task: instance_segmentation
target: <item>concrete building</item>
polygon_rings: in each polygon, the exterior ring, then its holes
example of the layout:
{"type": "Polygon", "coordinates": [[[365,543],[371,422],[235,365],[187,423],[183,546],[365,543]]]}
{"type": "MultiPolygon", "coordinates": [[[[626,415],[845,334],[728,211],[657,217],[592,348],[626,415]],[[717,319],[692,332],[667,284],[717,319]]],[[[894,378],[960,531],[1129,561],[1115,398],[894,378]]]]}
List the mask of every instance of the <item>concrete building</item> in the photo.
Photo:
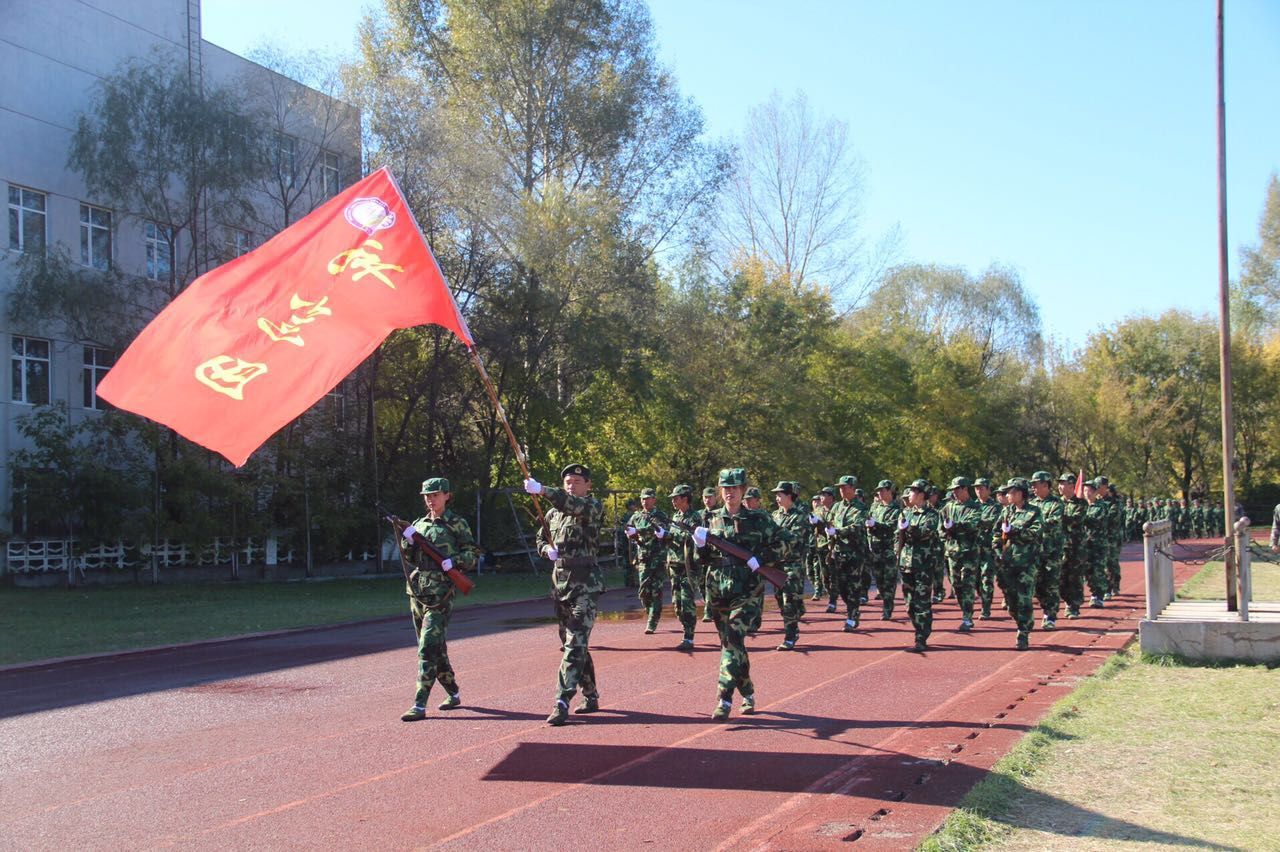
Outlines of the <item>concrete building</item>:
{"type": "Polygon", "coordinates": [[[15,490],[9,455],[22,444],[14,423],[41,403],[66,402],[73,423],[100,414],[95,388],[118,354],[77,339],[55,318],[14,328],[7,311],[21,257],[60,246],[74,262],[96,269],[112,268],[141,282],[172,277],[177,290],[201,272],[251,248],[360,177],[359,116],[356,109],[201,39],[200,0],[3,0],[0,21],[0,169],[7,207],[4,251],[0,253],[0,335],[9,354],[9,369],[0,372],[0,508],[6,516],[0,522],[15,538],[24,536],[20,486],[15,490]],[[145,220],[134,211],[113,208],[109,200],[91,197],[80,175],[68,166],[69,147],[78,116],[89,109],[97,84],[130,60],[164,63],[185,73],[203,92],[225,86],[256,100],[258,111],[275,119],[272,138],[276,165],[283,178],[274,188],[265,184],[252,195],[254,216],[223,223],[206,214],[199,227],[168,232],[166,223],[145,220]],[[179,257],[195,257],[196,264],[179,269],[179,257]]]}

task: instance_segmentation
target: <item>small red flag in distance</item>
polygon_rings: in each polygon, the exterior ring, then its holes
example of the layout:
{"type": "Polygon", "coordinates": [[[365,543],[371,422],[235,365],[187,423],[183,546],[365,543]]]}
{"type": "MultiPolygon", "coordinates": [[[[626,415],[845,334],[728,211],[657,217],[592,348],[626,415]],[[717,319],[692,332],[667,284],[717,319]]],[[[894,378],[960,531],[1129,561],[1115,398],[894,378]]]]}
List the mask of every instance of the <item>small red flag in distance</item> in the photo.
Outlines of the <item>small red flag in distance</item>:
{"type": "Polygon", "coordinates": [[[312,406],[362,362],[394,330],[433,322],[452,331],[471,347],[471,334],[392,175],[384,168],[355,184],[255,250],[214,269],[197,279],[145,327],[98,386],[98,395],[114,405],[163,424],[239,466],[276,431],[312,406]]]}

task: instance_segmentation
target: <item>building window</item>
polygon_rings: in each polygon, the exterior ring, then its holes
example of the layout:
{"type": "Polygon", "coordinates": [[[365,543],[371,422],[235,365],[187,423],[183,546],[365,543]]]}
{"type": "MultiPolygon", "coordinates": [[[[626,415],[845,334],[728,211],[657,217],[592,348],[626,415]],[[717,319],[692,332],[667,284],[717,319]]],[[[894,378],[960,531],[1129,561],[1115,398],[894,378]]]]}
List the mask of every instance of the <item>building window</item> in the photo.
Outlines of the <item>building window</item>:
{"type": "Polygon", "coordinates": [[[85,346],[83,350],[83,404],[86,409],[109,410],[112,406],[96,394],[98,386],[116,360],[116,355],[115,351],[85,346]]]}
{"type": "Polygon", "coordinates": [[[171,228],[147,221],[144,228],[146,257],[146,278],[157,281],[172,282],[173,278],[173,234],[171,228]]]}
{"type": "Polygon", "coordinates": [[[13,250],[44,253],[46,244],[46,194],[11,185],[8,189],[9,231],[9,248],[13,250]]]}
{"type": "Polygon", "coordinates": [[[280,180],[287,186],[292,187],[296,177],[297,145],[298,141],[296,137],[277,131],[275,135],[275,166],[280,180]]]}
{"type": "Polygon", "coordinates": [[[14,336],[12,340],[12,376],[11,397],[13,401],[35,405],[48,404],[50,400],[50,344],[47,340],[14,336]]]}
{"type": "Polygon", "coordinates": [[[103,271],[110,269],[112,248],[112,232],[111,211],[106,209],[82,203],[80,207],[80,239],[81,263],[86,266],[103,271]]]}
{"type": "Polygon", "coordinates": [[[325,198],[330,198],[338,194],[340,183],[339,158],[337,154],[325,151],[322,155],[321,173],[322,185],[322,193],[325,198]]]}
{"type": "Polygon", "coordinates": [[[251,250],[250,235],[247,231],[235,228],[229,227],[226,230],[225,250],[226,258],[230,260],[241,256],[251,250]]]}
{"type": "Polygon", "coordinates": [[[323,403],[334,426],[340,430],[345,429],[345,382],[341,382],[325,395],[323,403]]]}

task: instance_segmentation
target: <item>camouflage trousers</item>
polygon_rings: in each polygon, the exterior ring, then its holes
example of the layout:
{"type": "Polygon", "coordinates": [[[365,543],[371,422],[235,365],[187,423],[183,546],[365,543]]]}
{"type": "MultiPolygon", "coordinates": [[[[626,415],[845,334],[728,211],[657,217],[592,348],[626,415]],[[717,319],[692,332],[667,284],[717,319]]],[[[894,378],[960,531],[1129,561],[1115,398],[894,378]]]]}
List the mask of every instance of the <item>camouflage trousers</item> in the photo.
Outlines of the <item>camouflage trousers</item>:
{"type": "Polygon", "coordinates": [[[793,642],[798,638],[800,619],[806,612],[804,600],[804,574],[799,563],[788,563],[780,567],[785,570],[788,580],[787,586],[775,590],[775,598],[784,624],[785,638],[793,642]]]}
{"type": "Polygon", "coordinates": [[[674,563],[668,562],[666,567],[669,573],[672,590],[673,609],[684,631],[685,638],[693,638],[697,619],[696,598],[691,577],[682,563],[674,563]]]}
{"type": "Polygon", "coordinates": [[[1084,564],[1082,571],[1084,578],[1087,582],[1092,596],[1102,599],[1110,589],[1106,562],[1107,550],[1104,545],[1094,542],[1086,545],[1084,552],[1084,564]]]}
{"type": "Polygon", "coordinates": [[[656,626],[660,618],[663,604],[663,591],[668,575],[666,564],[664,560],[655,559],[649,562],[640,564],[639,574],[638,597],[647,614],[649,626],[656,626]]]}
{"type": "Polygon", "coordinates": [[[835,603],[838,597],[842,600],[845,606],[847,618],[857,620],[860,614],[860,602],[859,579],[861,571],[861,560],[854,555],[837,552],[830,561],[828,593],[830,603],[835,603]]]}
{"type": "Polygon", "coordinates": [[[883,610],[886,615],[891,615],[893,611],[899,578],[899,570],[893,553],[890,549],[887,553],[871,554],[868,559],[871,571],[878,590],[878,596],[883,602],[883,610]]]}
{"type": "Polygon", "coordinates": [[[1060,554],[1052,554],[1046,556],[1039,568],[1036,579],[1035,593],[1043,614],[1047,619],[1056,620],[1060,610],[1061,597],[1060,590],[1060,582],[1062,571],[1062,558],[1060,554]]]}
{"type": "Polygon", "coordinates": [[[821,598],[825,596],[824,573],[820,559],[815,551],[807,555],[805,561],[806,575],[809,581],[812,583],[815,597],[821,598]]]}
{"type": "Polygon", "coordinates": [[[1017,626],[1018,636],[1029,636],[1034,624],[1034,597],[1037,581],[1037,566],[1033,565],[1006,565],[1005,592],[1009,611],[1017,626]]]}
{"type": "Polygon", "coordinates": [[[944,551],[935,551],[933,552],[932,569],[932,592],[935,597],[940,598],[945,594],[945,581],[947,573],[947,561],[944,551]]]}
{"type": "Polygon", "coordinates": [[[916,641],[927,641],[932,629],[932,604],[933,570],[932,566],[921,566],[913,570],[903,569],[901,573],[904,602],[907,612],[915,631],[916,641]]]}
{"type": "Polygon", "coordinates": [[[1064,557],[1059,581],[1060,595],[1069,612],[1078,612],[1083,604],[1084,590],[1084,574],[1085,564],[1077,548],[1069,548],[1064,557]]]}
{"type": "Polygon", "coordinates": [[[753,584],[747,606],[747,633],[754,633],[758,631],[762,623],[766,586],[766,579],[756,572],[753,576],[753,584]]]}
{"type": "Polygon", "coordinates": [[[963,619],[972,619],[977,590],[979,571],[979,555],[976,550],[948,555],[947,559],[953,590],[957,597],[963,619]]]}
{"type": "MultiPolygon", "coordinates": [[[[979,558],[978,597],[980,601],[982,615],[990,616],[998,579],[998,573],[997,564],[993,553],[989,550],[981,550],[979,558]]],[[[1003,589],[1003,583],[999,584],[1003,589]]]]}
{"type": "Polygon", "coordinates": [[[594,666],[589,649],[590,634],[597,614],[597,603],[595,595],[580,593],[567,600],[556,599],[555,606],[563,655],[557,679],[557,699],[568,703],[579,689],[586,698],[598,697],[594,666]]]}
{"type": "Polygon", "coordinates": [[[417,687],[414,700],[415,705],[425,706],[433,685],[437,682],[450,694],[456,694],[458,690],[455,674],[448,657],[446,637],[454,599],[449,594],[442,603],[425,604],[417,598],[410,598],[411,611],[418,638],[418,666],[417,687]]]}
{"type": "Polygon", "coordinates": [[[1113,594],[1118,594],[1120,586],[1121,575],[1120,562],[1120,544],[1117,542],[1112,542],[1108,550],[1106,569],[1107,569],[1107,588],[1113,594]]]}
{"type": "Polygon", "coordinates": [[[718,697],[722,700],[731,700],[736,689],[742,696],[754,695],[754,686],[750,677],[750,665],[744,639],[748,631],[749,608],[751,595],[729,599],[716,599],[708,602],[719,636],[722,650],[718,682],[718,697]]]}

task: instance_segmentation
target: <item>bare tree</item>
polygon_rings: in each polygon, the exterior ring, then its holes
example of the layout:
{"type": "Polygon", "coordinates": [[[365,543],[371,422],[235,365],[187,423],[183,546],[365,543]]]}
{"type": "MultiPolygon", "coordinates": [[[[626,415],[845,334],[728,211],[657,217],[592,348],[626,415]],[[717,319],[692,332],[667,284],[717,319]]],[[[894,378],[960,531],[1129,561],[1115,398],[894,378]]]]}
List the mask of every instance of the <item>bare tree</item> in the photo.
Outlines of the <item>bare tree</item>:
{"type": "Polygon", "coordinates": [[[877,274],[869,268],[883,263],[883,256],[892,252],[893,234],[870,253],[859,230],[865,189],[865,166],[850,142],[846,122],[815,116],[803,92],[784,102],[776,92],[768,101],[750,110],[742,140],[735,151],[733,176],[725,189],[718,228],[724,265],[743,253],[762,259],[796,286],[813,282],[827,287],[838,302],[849,306],[860,301],[877,274]]]}

